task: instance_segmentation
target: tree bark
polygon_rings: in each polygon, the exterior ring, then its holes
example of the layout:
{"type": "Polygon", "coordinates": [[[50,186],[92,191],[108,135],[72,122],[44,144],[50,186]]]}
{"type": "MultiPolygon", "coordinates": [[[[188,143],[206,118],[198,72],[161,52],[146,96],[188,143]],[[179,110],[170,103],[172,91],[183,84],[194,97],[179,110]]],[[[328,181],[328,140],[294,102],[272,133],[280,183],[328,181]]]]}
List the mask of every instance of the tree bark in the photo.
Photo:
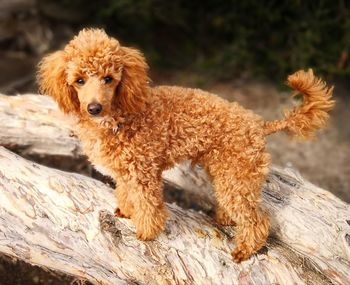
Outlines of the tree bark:
{"type": "Polygon", "coordinates": [[[114,218],[113,211],[115,205],[112,190],[102,183],[82,175],[67,173],[42,166],[26,160],[1,147],[0,152],[0,183],[2,190],[0,194],[0,252],[23,260],[27,262],[76,276],[96,284],[115,284],[134,283],[141,284],[255,284],[330,284],[349,284],[350,273],[349,258],[349,207],[331,194],[307,183],[292,172],[273,170],[264,189],[264,205],[270,213],[274,221],[270,237],[265,248],[246,262],[235,264],[232,260],[230,254],[234,246],[232,240],[233,228],[217,226],[210,218],[203,214],[189,210],[185,211],[175,205],[168,205],[170,214],[165,233],[161,234],[155,241],[147,242],[138,241],[135,237],[135,230],[130,220],[114,218]]]}
{"type": "MultiPolygon", "coordinates": [[[[266,245],[260,252],[241,264],[237,264],[232,261],[230,253],[234,247],[233,239],[234,228],[216,225],[211,218],[202,213],[191,210],[184,210],[173,204],[168,204],[170,215],[165,232],[154,241],[142,242],[135,239],[135,230],[130,220],[113,218],[113,209],[117,206],[111,189],[103,183],[78,174],[68,173],[38,165],[0,148],[0,252],[19,259],[87,280],[94,284],[308,284],[350,284],[350,206],[330,193],[311,184],[291,169],[272,168],[263,189],[263,205],[270,214],[272,221],[271,233],[266,245]]],[[[0,98],[0,118],[2,123],[0,137],[1,144],[14,148],[24,146],[23,150],[32,153],[49,153],[73,157],[81,156],[79,145],[75,138],[69,136],[70,130],[66,119],[57,110],[54,104],[47,97],[26,96],[0,98]],[[59,132],[61,136],[55,137],[49,136],[59,132]],[[56,143],[58,150],[51,146],[56,143]],[[16,135],[21,130],[22,136],[16,135]]],[[[215,202],[209,179],[200,167],[184,163],[163,174],[166,181],[201,201],[206,210],[211,210],[215,202]]]]}

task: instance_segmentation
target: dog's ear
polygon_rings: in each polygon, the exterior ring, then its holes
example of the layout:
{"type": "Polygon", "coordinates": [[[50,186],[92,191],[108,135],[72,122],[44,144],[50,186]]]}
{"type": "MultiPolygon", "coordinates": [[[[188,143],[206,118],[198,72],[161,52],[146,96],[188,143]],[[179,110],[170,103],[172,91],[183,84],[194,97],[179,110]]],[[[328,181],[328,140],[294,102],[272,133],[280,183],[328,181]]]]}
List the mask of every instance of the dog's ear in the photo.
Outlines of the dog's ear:
{"type": "Polygon", "coordinates": [[[43,58],[39,64],[39,68],[38,72],[37,77],[39,88],[41,94],[46,94],[54,98],[58,104],[60,109],[66,114],[70,113],[79,114],[79,101],[76,93],[74,89],[67,82],[65,69],[67,64],[64,55],[64,51],[57,51],[43,58]]]}
{"type": "Polygon", "coordinates": [[[148,84],[149,80],[147,72],[148,70],[148,66],[144,57],[141,52],[133,48],[121,47],[122,55],[122,71],[121,80],[118,86],[115,99],[115,103],[117,108],[121,108],[122,110],[127,112],[132,113],[140,112],[145,107],[145,103],[148,91],[148,84]]]}

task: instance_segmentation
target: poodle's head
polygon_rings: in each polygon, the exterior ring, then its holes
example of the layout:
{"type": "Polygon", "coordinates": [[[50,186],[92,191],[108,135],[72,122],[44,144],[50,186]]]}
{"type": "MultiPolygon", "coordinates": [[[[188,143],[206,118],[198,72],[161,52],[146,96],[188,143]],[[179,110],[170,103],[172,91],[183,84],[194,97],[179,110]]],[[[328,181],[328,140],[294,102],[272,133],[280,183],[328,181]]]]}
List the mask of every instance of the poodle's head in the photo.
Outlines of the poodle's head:
{"type": "Polygon", "coordinates": [[[101,29],[84,29],[66,45],[64,49],[53,53],[45,57],[39,65],[38,80],[41,93],[52,96],[57,102],[60,108],[64,112],[92,119],[107,116],[118,110],[129,113],[139,112],[144,108],[148,93],[148,66],[143,56],[138,50],[121,46],[117,40],[110,37],[101,29]]]}

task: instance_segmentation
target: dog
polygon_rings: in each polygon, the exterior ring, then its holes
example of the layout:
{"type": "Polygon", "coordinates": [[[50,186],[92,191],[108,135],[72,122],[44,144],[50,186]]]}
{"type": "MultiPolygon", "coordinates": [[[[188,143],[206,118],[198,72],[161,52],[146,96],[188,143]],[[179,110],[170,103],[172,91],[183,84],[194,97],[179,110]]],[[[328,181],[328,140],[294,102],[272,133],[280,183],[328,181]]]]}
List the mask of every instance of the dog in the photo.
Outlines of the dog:
{"type": "Polygon", "coordinates": [[[64,49],[48,55],[39,63],[38,78],[40,92],[54,98],[63,112],[78,117],[78,136],[89,159],[102,173],[110,176],[117,181],[116,194],[118,205],[115,213],[119,217],[130,218],[136,227],[136,237],[141,240],[151,240],[164,230],[167,212],[163,198],[162,172],[185,160],[202,164],[211,178],[217,199],[216,222],[225,225],[236,225],[235,248],[232,253],[234,261],[239,262],[247,259],[263,246],[268,236],[270,223],[268,215],[261,207],[261,189],[270,165],[270,157],[265,148],[267,135],[284,130],[297,137],[304,138],[313,137],[316,130],[326,126],[329,114],[334,105],[332,98],[333,87],[329,88],[322,80],[314,76],[312,70],[296,72],[288,77],[287,84],[297,92],[303,94],[303,103],[286,113],[284,119],[267,121],[236,103],[230,103],[219,97],[199,89],[193,89],[174,86],[164,86],[150,87],[148,73],[148,66],[142,53],[136,49],[122,46],[115,38],[109,37],[102,29],[84,29],[67,44],[64,49]]]}

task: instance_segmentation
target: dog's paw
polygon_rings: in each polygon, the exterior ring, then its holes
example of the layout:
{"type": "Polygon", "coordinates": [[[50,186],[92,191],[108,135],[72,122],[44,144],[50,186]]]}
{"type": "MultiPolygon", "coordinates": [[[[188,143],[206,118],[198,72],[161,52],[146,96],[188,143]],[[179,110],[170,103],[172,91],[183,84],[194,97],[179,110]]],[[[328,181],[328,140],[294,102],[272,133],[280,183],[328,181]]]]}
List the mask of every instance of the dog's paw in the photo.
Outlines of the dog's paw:
{"type": "Polygon", "coordinates": [[[123,218],[128,218],[129,220],[130,216],[126,215],[123,213],[122,212],[119,207],[117,207],[114,212],[114,214],[116,217],[123,218]]]}
{"type": "Polygon", "coordinates": [[[221,210],[217,210],[215,214],[215,215],[214,219],[217,224],[225,226],[236,226],[236,224],[234,220],[230,217],[223,211],[221,210]]]}
{"type": "Polygon", "coordinates": [[[146,241],[153,240],[164,230],[164,224],[160,223],[158,224],[148,225],[145,227],[146,226],[140,227],[136,227],[136,239],[146,241]]]}
{"type": "Polygon", "coordinates": [[[155,222],[151,223],[148,221],[143,220],[142,224],[139,223],[136,227],[136,238],[139,240],[152,240],[156,238],[160,233],[164,231],[165,226],[164,221],[158,221],[156,224],[155,222]]]}
{"type": "Polygon", "coordinates": [[[238,247],[233,251],[231,255],[232,255],[233,259],[236,263],[240,263],[241,262],[249,259],[252,254],[252,253],[247,250],[246,248],[238,247]]]}
{"type": "Polygon", "coordinates": [[[151,232],[147,232],[137,231],[136,234],[136,238],[139,240],[144,241],[148,241],[153,240],[158,236],[160,232],[153,231],[151,232]]]}
{"type": "Polygon", "coordinates": [[[151,207],[146,211],[135,211],[131,218],[136,228],[136,235],[137,239],[142,240],[152,240],[156,238],[160,233],[164,231],[165,227],[165,224],[167,216],[167,212],[165,208],[157,208],[151,207]]]}

